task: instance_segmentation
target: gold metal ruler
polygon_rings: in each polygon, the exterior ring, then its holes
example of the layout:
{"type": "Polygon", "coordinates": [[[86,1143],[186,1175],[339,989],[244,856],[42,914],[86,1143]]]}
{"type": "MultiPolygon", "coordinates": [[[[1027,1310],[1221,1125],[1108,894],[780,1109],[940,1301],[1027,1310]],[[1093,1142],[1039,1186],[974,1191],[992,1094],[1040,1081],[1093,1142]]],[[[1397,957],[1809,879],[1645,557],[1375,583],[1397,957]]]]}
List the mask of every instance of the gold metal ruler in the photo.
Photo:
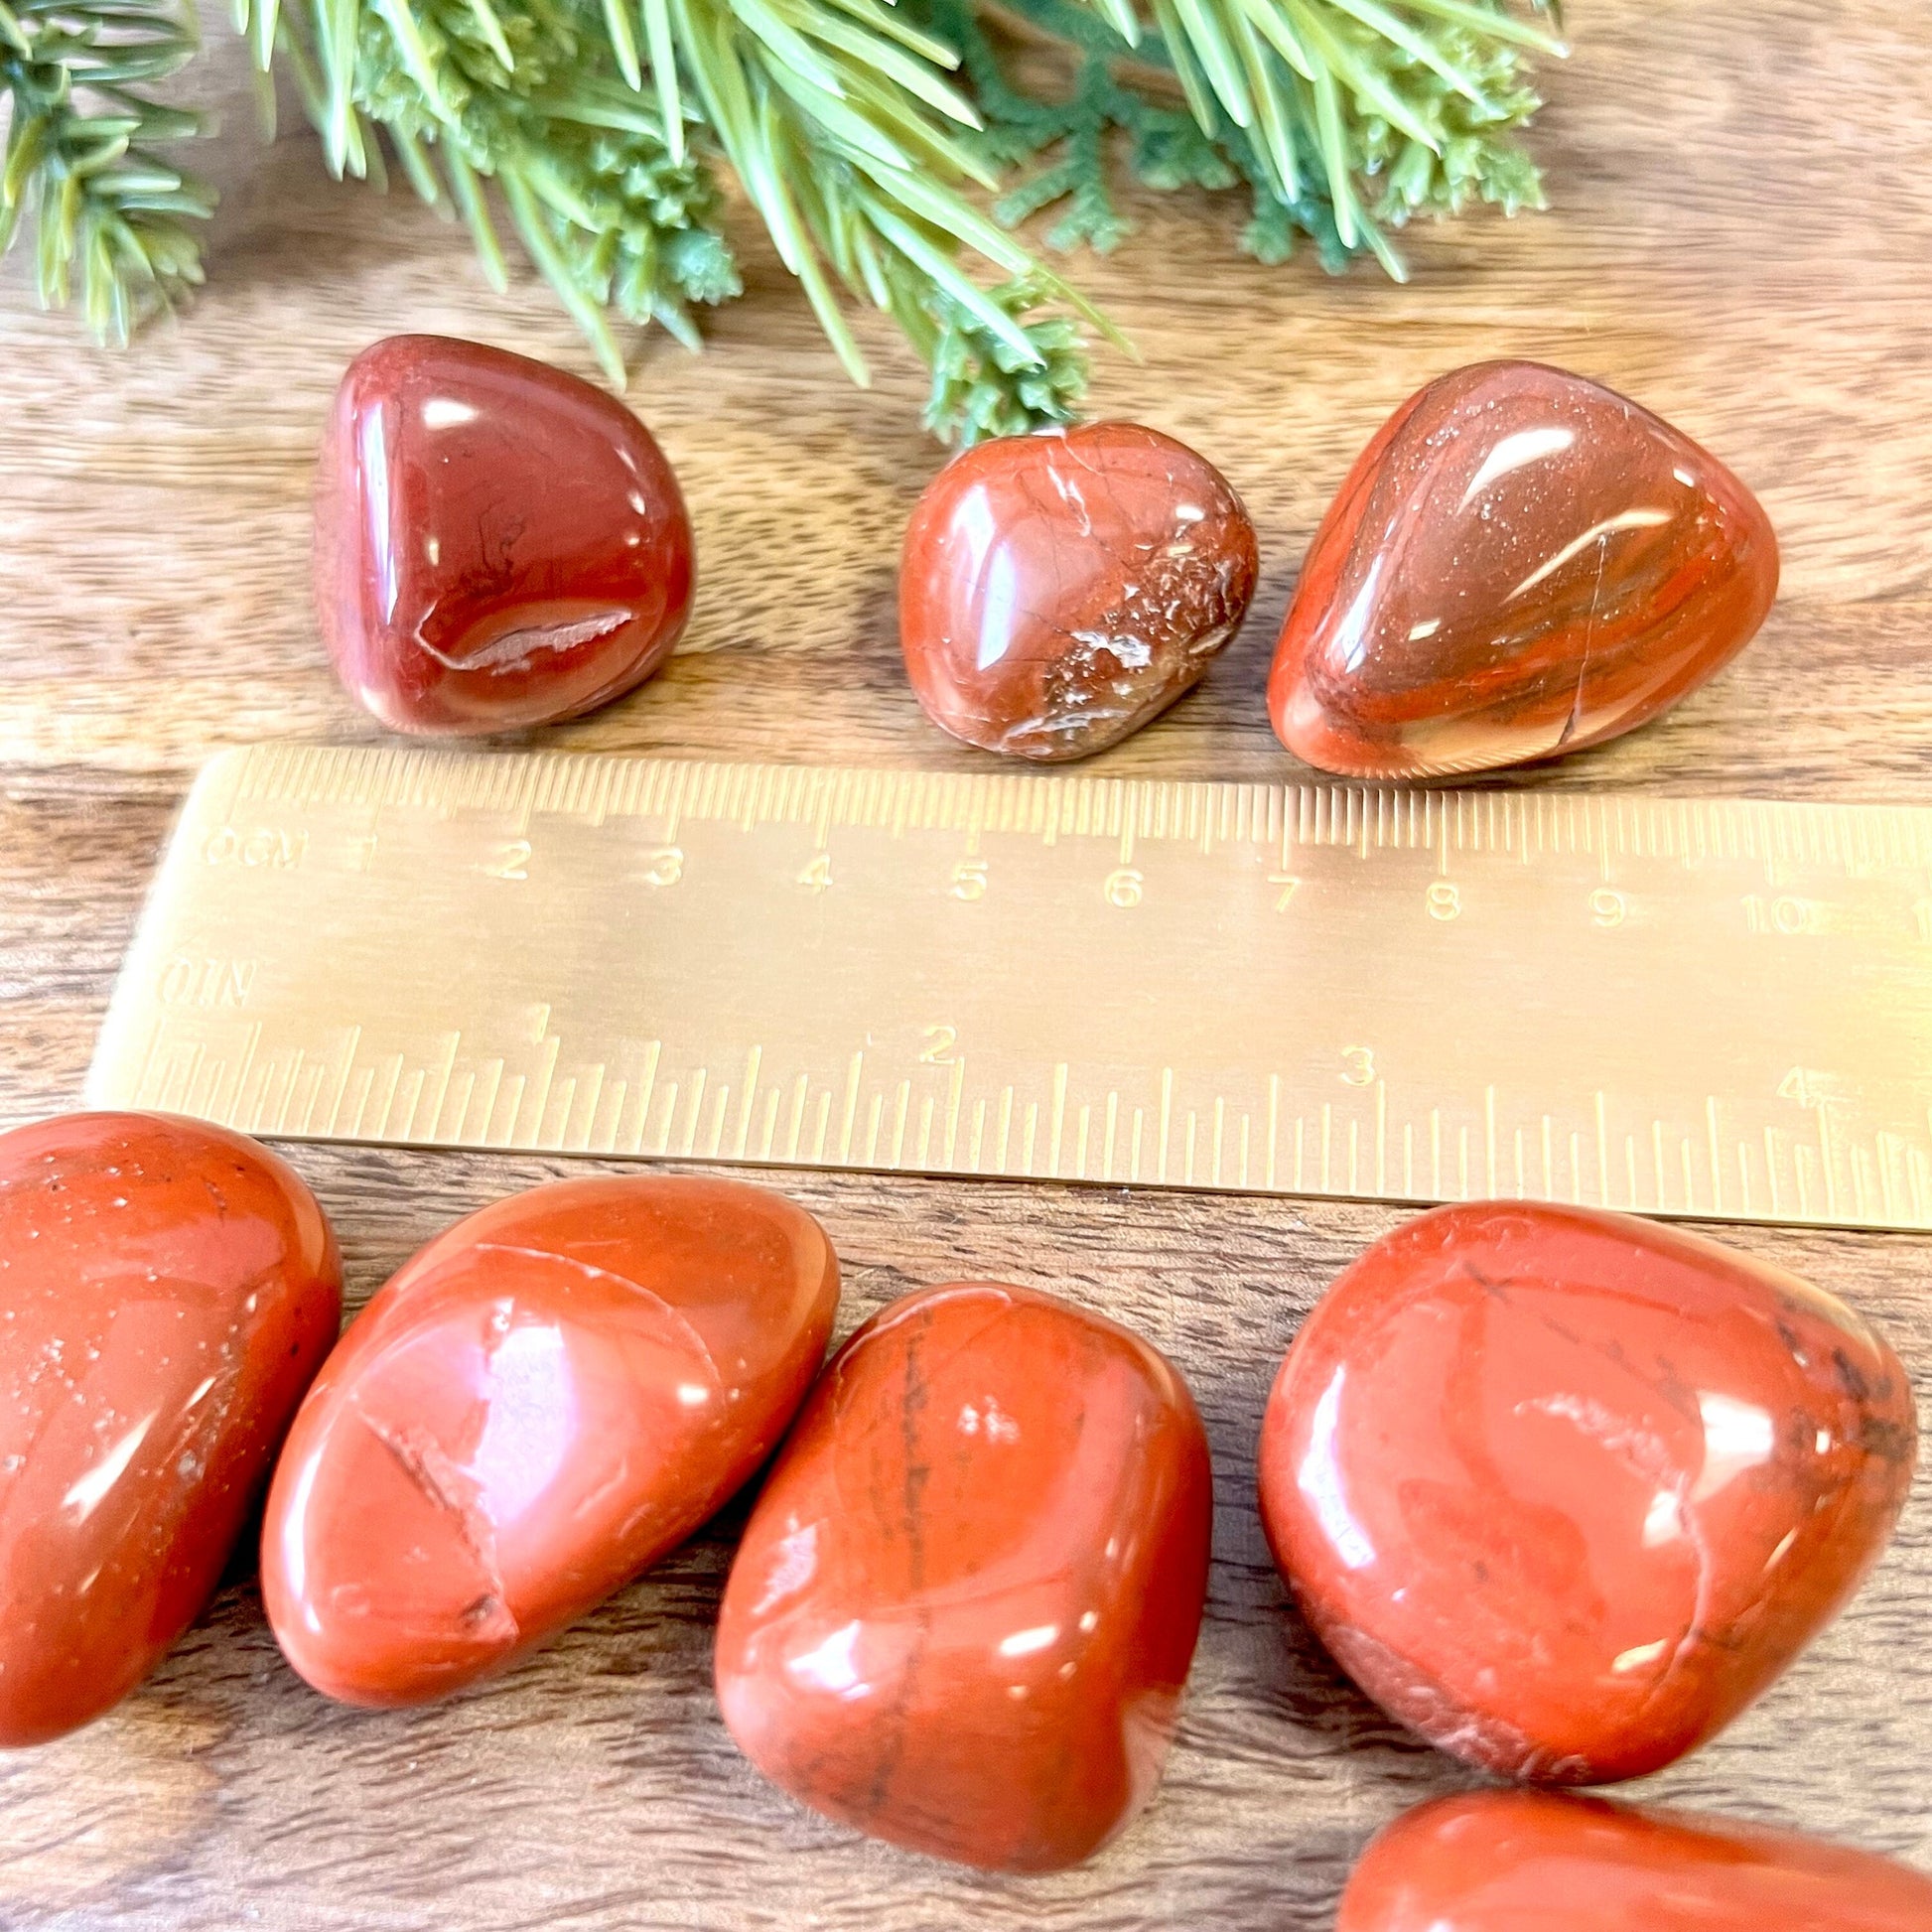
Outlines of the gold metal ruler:
{"type": "Polygon", "coordinates": [[[94,1105],[181,1110],[259,1135],[1422,1200],[1510,1195],[1713,1218],[1932,1228],[1932,810],[1524,790],[1458,791],[798,768],[611,757],[271,746],[222,755],[202,773],[175,833],[105,1024],[88,1086],[94,1105]]]}

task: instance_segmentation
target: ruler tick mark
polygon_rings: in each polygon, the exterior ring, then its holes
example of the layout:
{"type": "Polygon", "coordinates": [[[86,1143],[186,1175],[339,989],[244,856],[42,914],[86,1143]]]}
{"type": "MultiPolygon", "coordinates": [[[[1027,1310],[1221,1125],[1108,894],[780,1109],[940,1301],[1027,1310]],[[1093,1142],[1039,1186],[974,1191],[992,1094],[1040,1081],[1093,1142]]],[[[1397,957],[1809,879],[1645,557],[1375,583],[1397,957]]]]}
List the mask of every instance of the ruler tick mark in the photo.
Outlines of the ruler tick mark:
{"type": "Polygon", "coordinates": [[[848,1065],[838,1155],[840,1163],[850,1163],[865,1056],[862,1047],[853,1053],[848,1065]]]}
{"type": "Polygon", "coordinates": [[[709,1069],[701,1066],[695,1072],[692,1080],[689,1101],[689,1110],[682,1152],[687,1159],[695,1153],[703,1098],[709,1069]]]}
{"type": "Polygon", "coordinates": [[[736,1159],[743,1160],[748,1156],[751,1130],[757,1098],[759,1076],[761,1064],[762,1046],[755,1043],[747,1055],[740,1121],[735,1143],[736,1159]]]}
{"type": "Polygon", "coordinates": [[[910,1102],[910,1081],[902,1079],[896,1090],[891,1165],[896,1168],[902,1166],[904,1145],[910,1102]]]}

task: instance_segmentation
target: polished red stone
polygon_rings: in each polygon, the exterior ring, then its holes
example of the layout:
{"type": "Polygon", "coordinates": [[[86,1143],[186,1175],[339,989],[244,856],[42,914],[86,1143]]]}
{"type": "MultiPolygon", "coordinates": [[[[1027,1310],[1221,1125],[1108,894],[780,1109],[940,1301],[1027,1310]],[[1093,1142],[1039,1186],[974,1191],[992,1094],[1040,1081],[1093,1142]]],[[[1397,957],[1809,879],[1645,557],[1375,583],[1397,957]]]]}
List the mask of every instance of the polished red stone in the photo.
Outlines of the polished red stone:
{"type": "Polygon", "coordinates": [[[1655,1770],[1709,1738],[1747,1706],[1842,1606],[1881,1552],[1907,1491],[1917,1444],[1911,1390],[1893,1350],[1848,1308],[1789,1274],[1689,1233],[1629,1216],[1498,1201],[1431,1211],[1377,1242],[1333,1284],[1290,1348],[1267,1408],[1260,1452],[1262,1518],[1277,1560],[1317,1635],[1368,1695],[1435,1743],[1496,1773],[1563,1783],[1608,1782],[1655,1770]]]}
{"type": "Polygon", "coordinates": [[[1814,1838],[1712,1816],[1645,1810],[1544,1792],[1488,1790],[1427,1803],[1397,1820],[1370,1845],[1345,1889],[1334,1932],[1932,1932],[1932,1879],[1889,1860],[1814,1838]]]}
{"type": "Polygon", "coordinates": [[[837,1258],[818,1223],[782,1196],[742,1182],[682,1177],[603,1176],[552,1183],[502,1200],[460,1222],[416,1254],[352,1323],[298,1416],[271,1488],[263,1538],[263,1591],[272,1627],[291,1663],[315,1688],[353,1704],[392,1706],[426,1702],[504,1669],[671,1550],[717,1510],[769,1454],[820,1365],[838,1297],[837,1258]]]}
{"type": "Polygon", "coordinates": [[[1253,593],[1258,563],[1254,528],[1233,489],[1205,460],[1172,438],[1132,423],[1109,422],[984,442],[955,458],[924,490],[905,533],[899,589],[901,646],[914,693],[935,724],[970,745],[1042,761],[1082,758],[1123,740],[1191,689],[1239,627],[1253,593]]]}
{"type": "Polygon", "coordinates": [[[759,1500],[726,1588],[717,1643],[717,1687],[727,1724],[747,1755],[771,1779],[827,1816],[903,1847],[981,1866],[1039,1871],[1078,1863],[1120,1830],[1152,1795],[1170,1741],[1202,1611],[1210,1533],[1210,1471],[1202,1428],[1183,1381],[1153,1347],[1126,1329],[1042,1294],[974,1282],[927,1290],[891,1305],[850,1339],[821,1380],[759,1500]]]}
{"type": "Polygon", "coordinates": [[[73,1114],[0,1135],[0,1746],[41,1743],[97,1718],[138,1685],[204,1607],[219,1577],[302,1394],[339,1332],[342,1279],[336,1243],[316,1199],[287,1165],[254,1143],[224,1130],[163,1115],[73,1114]]]}
{"type": "Polygon", "coordinates": [[[436,337],[405,336],[378,342],[355,358],[343,378],[324,440],[315,500],[314,596],[323,635],[345,685],[380,721],[396,730],[429,734],[487,734],[543,724],[587,713],[639,685],[665,661],[686,621],[693,581],[691,530],[673,473],[648,431],[615,398],[566,372],[486,345],[436,337]]]}
{"type": "Polygon", "coordinates": [[[1539,363],[1493,362],[1460,369],[1431,383],[1402,406],[1364,450],[1316,532],[1276,651],[1268,695],[1272,721],[1286,748],[1311,764],[1344,775],[1387,779],[1445,775],[1543,759],[1598,744],[1649,721],[1714,674],[1755,634],[1775,596],[1779,565],[1774,531],[1757,500],[1726,469],[1669,424],[1604,387],[1539,363]]]}

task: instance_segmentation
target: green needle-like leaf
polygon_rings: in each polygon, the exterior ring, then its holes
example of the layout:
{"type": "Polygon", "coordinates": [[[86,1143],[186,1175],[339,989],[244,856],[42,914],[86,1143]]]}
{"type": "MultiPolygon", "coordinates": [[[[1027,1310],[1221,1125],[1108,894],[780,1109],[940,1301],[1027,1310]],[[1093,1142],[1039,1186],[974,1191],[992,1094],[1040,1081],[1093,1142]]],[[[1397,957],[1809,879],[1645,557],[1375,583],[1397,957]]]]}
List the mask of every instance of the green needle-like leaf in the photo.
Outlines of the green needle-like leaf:
{"type": "Polygon", "coordinates": [[[641,0],[648,55],[669,158],[673,164],[681,164],[684,158],[683,108],[678,77],[678,60],[673,39],[667,0],[641,0]]]}
{"type": "Polygon", "coordinates": [[[513,73],[516,63],[502,21],[491,0],[468,0],[469,14],[505,73],[513,73]]]}
{"type": "Polygon", "coordinates": [[[631,87],[640,89],[642,85],[642,70],[639,61],[636,40],[630,23],[628,11],[630,0],[603,0],[604,19],[619,66],[626,81],[631,87]]]}
{"type": "Polygon", "coordinates": [[[548,226],[541,206],[520,172],[511,168],[498,177],[520,237],[584,332],[611,381],[621,387],[624,375],[623,360],[600,306],[583,291],[548,226]]]}
{"type": "MultiPolygon", "coordinates": [[[[1518,20],[1503,5],[1489,6],[1474,0],[1406,0],[1416,12],[1461,25],[1488,38],[1536,50],[1561,59],[1568,52],[1563,42],[1529,22],[1518,20]]],[[[1560,20],[1560,11],[1552,8],[1553,16],[1560,20]]]]}
{"type": "Polygon", "coordinates": [[[441,150],[455,205],[471,231],[485,278],[498,294],[507,293],[508,276],[500,245],[477,177],[458,145],[449,142],[441,150]]]}
{"type": "Polygon", "coordinates": [[[1211,0],[1173,0],[1173,8],[1192,53],[1225,111],[1238,127],[1246,128],[1253,120],[1253,106],[1220,8],[1211,0]]]}
{"type": "Polygon", "coordinates": [[[1237,10],[1230,15],[1229,28],[1255,105],[1257,131],[1287,200],[1293,200],[1300,194],[1300,172],[1289,119],[1275,73],[1270,71],[1271,51],[1264,45],[1247,13],[1237,10]]]}
{"type": "Polygon", "coordinates": [[[1204,128],[1215,127],[1219,117],[1205,77],[1192,52],[1186,27],[1176,9],[1175,0],[1153,0],[1153,7],[1169,57],[1189,108],[1197,124],[1204,128]]]}

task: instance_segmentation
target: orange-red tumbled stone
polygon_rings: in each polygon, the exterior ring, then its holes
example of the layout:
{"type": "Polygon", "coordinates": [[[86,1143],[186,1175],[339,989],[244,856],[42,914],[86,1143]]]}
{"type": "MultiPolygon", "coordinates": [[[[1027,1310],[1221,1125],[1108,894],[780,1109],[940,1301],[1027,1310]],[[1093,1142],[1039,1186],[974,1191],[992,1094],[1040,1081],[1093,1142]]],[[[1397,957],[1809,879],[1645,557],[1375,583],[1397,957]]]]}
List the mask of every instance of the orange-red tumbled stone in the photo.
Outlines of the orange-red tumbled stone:
{"type": "Polygon", "coordinates": [[[1606,1782],[1654,1771],[1712,1736],[1751,1702],[1843,1605],[1880,1554],[1907,1493],[1917,1443],[1911,1389],[1891,1347],[1844,1305],[1783,1271],[1686,1232],[1627,1216],[1512,1201],[1440,1208],[1379,1240],[1333,1284],[1290,1347],[1267,1407],[1260,1451],[1261,1515],[1278,1563],[1317,1635],[1368,1695],[1435,1743],[1498,1774],[1562,1783],[1606,1782]]]}
{"type": "Polygon", "coordinates": [[[1890,1860],[1810,1837],[1713,1816],[1646,1810],[1543,1792],[1489,1790],[1433,1801],[1402,1816],[1373,1842],[1348,1881],[1335,1932],[1927,1932],[1932,1926],[1932,1878],[1890,1860]]]}
{"type": "Polygon", "coordinates": [[[321,632],[344,684],[380,722],[399,731],[437,735],[487,735],[572,718],[608,703],[650,677],[668,657],[687,619],[693,587],[692,532],[674,475],[650,433],[619,400],[563,370],[483,345],[426,335],[378,341],[351,362],[341,383],[323,443],[315,496],[314,592],[321,632]]]}
{"type": "Polygon", "coordinates": [[[315,1197],[286,1164],[244,1137],[183,1118],[95,1112],[67,1116],[0,1135],[0,1746],[39,1744],[99,1717],[139,1684],[199,1613],[217,1583],[299,1400],[339,1332],[342,1277],[336,1242],[315,1197]]]}
{"type": "Polygon", "coordinates": [[[948,463],[920,496],[904,537],[899,593],[901,648],[914,695],[936,725],[972,746],[1036,760],[1076,759],[1121,741],[1189,691],[1241,625],[1256,583],[1257,551],[1253,526],[1233,489],[1211,465],[1178,441],[1134,423],[1105,422],[982,442],[948,463]]]}
{"type": "Polygon", "coordinates": [[[350,1703],[389,1707],[427,1702],[505,1668],[649,1566],[712,1515],[770,1452],[821,1363],[838,1296],[837,1258],[817,1221],[782,1196],[736,1180],[603,1175],[549,1184],[497,1202],[450,1228],[409,1261],[356,1317],[299,1413],[272,1484],[263,1534],[262,1582],[270,1622],[289,1661],[316,1688],[350,1703]]]}
{"type": "Polygon", "coordinates": [[[974,1282],[923,1291],[889,1307],[856,1333],[825,1372],[759,1498],[726,1587],[717,1645],[717,1690],[733,1736],[764,1775],[827,1816],[908,1849],[985,1867],[1042,1871],[1078,1863],[1122,1829],[1155,1790],[1202,1616],[1211,1517],[1209,1453],[1184,1382],[1152,1346],[1126,1329],[1044,1294],[974,1282]]]}
{"type": "Polygon", "coordinates": [[[1775,596],[1779,564],[1774,532],[1758,500],[1720,463],[1668,423],[1603,386],[1540,363],[1502,360],[1459,369],[1426,386],[1396,412],[1364,450],[1314,535],[1276,652],[1269,688],[1270,717],[1285,747],[1312,765],[1350,777],[1409,778],[1460,773],[1551,758],[1598,744],[1649,721],[1712,676],[1756,633],[1775,596]]]}

